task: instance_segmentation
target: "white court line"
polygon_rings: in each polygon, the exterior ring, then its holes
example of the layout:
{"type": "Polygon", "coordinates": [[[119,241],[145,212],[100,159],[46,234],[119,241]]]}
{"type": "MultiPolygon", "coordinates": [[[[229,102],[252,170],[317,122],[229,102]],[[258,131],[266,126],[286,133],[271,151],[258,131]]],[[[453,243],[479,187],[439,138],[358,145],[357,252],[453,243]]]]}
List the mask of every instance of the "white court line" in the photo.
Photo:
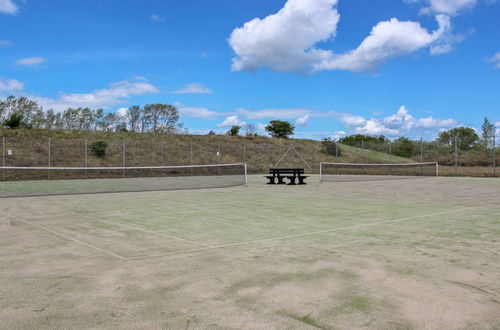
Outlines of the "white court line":
{"type": "Polygon", "coordinates": [[[302,237],[306,236],[310,236],[340,231],[380,225],[408,220],[435,216],[445,214],[461,212],[467,210],[476,209],[480,207],[469,207],[458,209],[434,213],[400,218],[371,223],[367,223],[356,225],[325,230],[292,235],[270,238],[257,240],[232,243],[217,245],[208,247],[196,248],[178,251],[171,253],[141,256],[128,258],[128,260],[133,260],[157,257],[162,257],[186,253],[215,249],[237,246],[255,244],[266,242],[290,239],[302,237]]]}
{"type": "Polygon", "coordinates": [[[129,260],[129,258],[125,257],[109,251],[103,249],[93,245],[76,239],[57,232],[51,230],[42,226],[38,225],[26,220],[20,218],[14,215],[10,215],[13,216],[18,221],[19,221],[50,233],[57,236],[61,237],[67,240],[72,241],[91,248],[120,259],[123,260],[129,260]]]}
{"type": "Polygon", "coordinates": [[[116,222],[112,221],[106,220],[97,216],[93,216],[82,214],[75,212],[67,210],[63,210],[65,213],[83,217],[95,220],[102,222],[119,226],[126,228],[143,232],[147,233],[161,236],[169,238],[176,240],[190,243],[194,245],[206,247],[211,247],[211,245],[200,243],[186,239],[163,233],[159,232],[152,231],[145,229],[116,222]]]}

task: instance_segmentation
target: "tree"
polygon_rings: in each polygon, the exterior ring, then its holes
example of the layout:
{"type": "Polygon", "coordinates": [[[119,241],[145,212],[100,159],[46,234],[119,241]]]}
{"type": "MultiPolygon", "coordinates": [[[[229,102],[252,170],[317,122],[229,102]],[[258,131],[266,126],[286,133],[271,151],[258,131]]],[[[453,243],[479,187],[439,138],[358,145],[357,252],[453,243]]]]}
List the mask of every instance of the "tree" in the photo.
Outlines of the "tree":
{"type": "Polygon", "coordinates": [[[235,125],[233,125],[228,131],[226,134],[230,136],[237,136],[241,128],[241,126],[235,125]]]}
{"type": "Polygon", "coordinates": [[[12,113],[10,116],[3,121],[3,125],[8,128],[12,129],[21,128],[23,125],[23,117],[21,114],[17,113],[12,113]]]}
{"type": "Polygon", "coordinates": [[[287,138],[292,135],[293,135],[295,129],[294,125],[287,121],[277,120],[274,120],[270,121],[269,125],[265,126],[265,129],[272,137],[277,138],[287,138]]]}
{"type": "Polygon", "coordinates": [[[467,127],[458,127],[439,133],[437,141],[444,145],[453,146],[455,143],[455,139],[459,140],[458,141],[458,148],[461,150],[469,150],[476,146],[480,139],[474,129],[467,127]]]}
{"type": "Polygon", "coordinates": [[[126,116],[128,121],[129,127],[131,132],[137,132],[139,129],[139,125],[141,117],[141,115],[143,111],[140,107],[140,106],[135,105],[129,108],[128,108],[126,116]]]}
{"type": "Polygon", "coordinates": [[[248,137],[258,136],[257,135],[257,131],[254,125],[252,124],[247,124],[243,126],[244,135],[248,137]]]}
{"type": "Polygon", "coordinates": [[[394,146],[392,150],[393,154],[397,156],[408,158],[412,157],[415,151],[415,146],[413,142],[409,139],[406,137],[400,137],[394,141],[394,146]]]}
{"type": "Polygon", "coordinates": [[[496,127],[495,129],[495,124],[490,121],[486,116],[481,127],[482,129],[482,141],[485,147],[488,148],[493,148],[493,143],[496,127]]]}

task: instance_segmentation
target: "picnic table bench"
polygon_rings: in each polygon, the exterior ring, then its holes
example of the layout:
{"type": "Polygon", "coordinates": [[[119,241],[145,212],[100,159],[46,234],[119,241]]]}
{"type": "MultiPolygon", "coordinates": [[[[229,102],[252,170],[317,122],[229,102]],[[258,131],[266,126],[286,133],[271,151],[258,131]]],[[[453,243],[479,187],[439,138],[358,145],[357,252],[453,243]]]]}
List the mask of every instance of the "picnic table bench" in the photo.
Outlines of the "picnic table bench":
{"type": "Polygon", "coordinates": [[[269,175],[265,176],[270,181],[266,184],[287,184],[284,180],[285,178],[289,179],[289,185],[295,185],[297,179],[300,186],[307,183],[303,181],[308,177],[304,175],[304,168],[271,168],[269,171],[269,175]],[[279,181],[276,183],[275,181],[279,181]]]}

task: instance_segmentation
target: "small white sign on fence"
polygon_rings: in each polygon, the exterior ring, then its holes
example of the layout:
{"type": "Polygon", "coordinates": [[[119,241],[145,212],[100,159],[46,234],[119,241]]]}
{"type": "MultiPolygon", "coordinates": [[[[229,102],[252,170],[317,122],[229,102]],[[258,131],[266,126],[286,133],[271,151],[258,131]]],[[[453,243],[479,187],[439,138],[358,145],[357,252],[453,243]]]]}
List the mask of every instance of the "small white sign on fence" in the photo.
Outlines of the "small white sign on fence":
{"type": "Polygon", "coordinates": [[[216,154],[218,156],[220,156],[220,152],[218,150],[216,154]]]}
{"type": "Polygon", "coordinates": [[[8,156],[12,156],[13,155],[13,151],[9,149],[8,151],[7,149],[7,154],[8,156]]]}

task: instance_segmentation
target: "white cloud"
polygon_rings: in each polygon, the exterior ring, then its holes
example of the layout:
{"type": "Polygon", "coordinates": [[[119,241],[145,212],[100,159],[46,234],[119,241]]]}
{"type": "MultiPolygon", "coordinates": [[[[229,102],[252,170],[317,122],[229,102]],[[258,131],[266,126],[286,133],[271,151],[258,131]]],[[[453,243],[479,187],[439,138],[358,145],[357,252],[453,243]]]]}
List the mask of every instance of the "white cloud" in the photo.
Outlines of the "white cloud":
{"type": "Polygon", "coordinates": [[[388,21],[380,22],[372,28],[369,36],[365,38],[357,48],[343,54],[334,54],[329,52],[322,62],[314,64],[315,71],[325,70],[342,69],[357,72],[368,71],[372,71],[389,59],[395,57],[409,54],[426,47],[432,46],[441,38],[451,30],[451,24],[448,16],[439,15],[435,17],[440,28],[430,33],[417,22],[407,21],[403,21],[393,18],[388,21]]]}
{"type": "Polygon", "coordinates": [[[236,110],[236,113],[242,116],[247,119],[293,119],[307,115],[311,113],[311,111],[307,109],[300,108],[286,109],[272,109],[254,110],[250,110],[242,108],[236,110]]]}
{"type": "Polygon", "coordinates": [[[311,117],[307,114],[303,116],[298,118],[295,122],[296,125],[301,126],[307,126],[308,122],[308,121],[310,118],[311,117]]]}
{"type": "Polygon", "coordinates": [[[232,70],[237,71],[255,71],[263,67],[268,67],[277,71],[305,71],[309,69],[311,63],[318,61],[322,56],[322,51],[315,49],[314,45],[319,42],[327,40],[334,36],[340,16],[335,7],[339,0],[288,0],[284,7],[276,14],[270,15],[263,19],[256,18],[246,23],[241,27],[233,30],[228,42],[236,54],[233,59],[232,70]]]}
{"type": "Polygon", "coordinates": [[[13,0],[0,0],[0,13],[9,14],[15,14],[17,13],[19,9],[18,7],[13,0]]]}
{"type": "Polygon", "coordinates": [[[420,130],[433,131],[437,131],[443,128],[450,127],[458,123],[452,119],[437,119],[432,117],[418,118],[413,117],[405,106],[401,106],[395,114],[380,119],[376,118],[367,119],[361,116],[346,114],[340,115],[340,120],[346,124],[353,132],[361,134],[374,135],[383,135],[394,136],[411,133],[420,130]]]}
{"type": "Polygon", "coordinates": [[[182,105],[177,106],[181,115],[184,116],[195,118],[210,119],[214,119],[219,117],[225,113],[221,113],[213,111],[212,111],[204,107],[190,107],[182,105]]]}
{"type": "Polygon", "coordinates": [[[35,66],[46,62],[47,61],[44,57],[38,56],[40,57],[35,57],[25,58],[17,60],[14,64],[16,65],[29,66],[35,66]]]}
{"type": "Polygon", "coordinates": [[[453,51],[453,46],[450,44],[443,44],[441,45],[436,45],[431,47],[430,51],[431,55],[436,55],[445,54],[450,52],[453,51]]]}
{"type": "Polygon", "coordinates": [[[211,94],[212,92],[213,91],[206,87],[201,83],[192,83],[184,86],[184,87],[173,92],[175,94],[211,94]]]}
{"type": "Polygon", "coordinates": [[[24,89],[24,84],[21,82],[17,80],[13,79],[5,79],[1,77],[0,78],[0,92],[11,92],[20,91],[24,89]]]}
{"type": "Polygon", "coordinates": [[[237,115],[232,115],[234,116],[229,116],[225,118],[225,120],[221,123],[216,126],[221,127],[227,127],[236,125],[238,126],[242,126],[246,124],[244,121],[240,121],[237,115]]]}
{"type": "Polygon", "coordinates": [[[425,0],[428,6],[422,9],[420,13],[427,14],[440,13],[450,15],[455,15],[464,10],[473,8],[477,4],[478,0],[425,0]]]}
{"type": "Polygon", "coordinates": [[[128,108],[126,107],[122,107],[117,110],[116,111],[116,115],[117,115],[121,117],[126,117],[128,110],[128,108]]]}
{"type": "Polygon", "coordinates": [[[165,19],[160,16],[156,14],[152,14],[150,17],[150,20],[154,22],[165,22],[165,19]]]}
{"type": "Polygon", "coordinates": [[[339,0],[288,0],[280,11],[263,19],[255,18],[233,31],[229,39],[229,43],[236,55],[233,59],[232,70],[237,71],[255,71],[265,67],[278,71],[312,72],[326,70],[372,71],[390,58],[407,55],[424,48],[431,48],[431,54],[441,54],[452,50],[450,42],[446,37],[450,35],[451,25],[449,16],[441,14],[435,15],[439,28],[430,33],[417,22],[399,20],[395,18],[380,22],[372,28],[370,35],[366,37],[356,49],[338,54],[330,50],[319,49],[314,45],[335,37],[340,16],[336,7],[339,0]]]}
{"type": "Polygon", "coordinates": [[[493,63],[493,67],[497,69],[500,69],[500,52],[497,52],[495,55],[488,59],[488,62],[493,63]]]}
{"type": "Polygon", "coordinates": [[[158,93],[159,91],[157,87],[146,81],[125,80],[110,84],[109,88],[96,90],[91,93],[60,93],[57,99],[33,96],[29,97],[35,100],[46,109],[53,109],[57,111],[61,111],[71,107],[107,108],[114,105],[125,103],[132,96],[158,93]]]}
{"type": "Polygon", "coordinates": [[[334,132],[331,136],[334,140],[337,140],[341,138],[346,135],[348,134],[344,131],[342,130],[338,130],[334,132]]]}
{"type": "Polygon", "coordinates": [[[13,43],[9,40],[0,40],[0,48],[8,47],[13,46],[13,43]]]}

